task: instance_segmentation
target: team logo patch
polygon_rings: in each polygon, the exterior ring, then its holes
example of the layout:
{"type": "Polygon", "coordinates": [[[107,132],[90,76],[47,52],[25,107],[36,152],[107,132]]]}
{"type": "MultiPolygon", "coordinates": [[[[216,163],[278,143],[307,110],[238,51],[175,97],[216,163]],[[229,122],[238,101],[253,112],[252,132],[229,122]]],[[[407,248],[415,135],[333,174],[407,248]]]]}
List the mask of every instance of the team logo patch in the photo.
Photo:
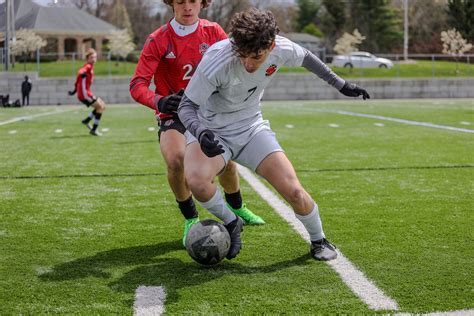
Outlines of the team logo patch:
{"type": "Polygon", "coordinates": [[[266,70],[265,74],[266,76],[270,76],[277,70],[277,66],[274,64],[273,64],[269,66],[266,70]]]}
{"type": "Polygon", "coordinates": [[[199,50],[202,55],[206,52],[209,47],[209,44],[205,43],[201,43],[199,47],[199,50]]]}

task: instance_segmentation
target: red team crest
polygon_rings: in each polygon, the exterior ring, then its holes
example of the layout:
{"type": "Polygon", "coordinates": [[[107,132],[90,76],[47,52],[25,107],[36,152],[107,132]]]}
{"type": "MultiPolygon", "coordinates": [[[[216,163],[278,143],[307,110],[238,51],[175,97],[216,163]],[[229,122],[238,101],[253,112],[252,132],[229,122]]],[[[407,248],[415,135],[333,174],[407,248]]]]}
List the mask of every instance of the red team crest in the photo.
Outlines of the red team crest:
{"type": "Polygon", "coordinates": [[[266,70],[265,74],[266,76],[270,76],[277,70],[277,66],[274,64],[273,64],[269,66],[266,70]]]}
{"type": "Polygon", "coordinates": [[[205,52],[206,52],[209,47],[210,46],[206,43],[201,43],[199,46],[199,50],[202,56],[205,52]]]}

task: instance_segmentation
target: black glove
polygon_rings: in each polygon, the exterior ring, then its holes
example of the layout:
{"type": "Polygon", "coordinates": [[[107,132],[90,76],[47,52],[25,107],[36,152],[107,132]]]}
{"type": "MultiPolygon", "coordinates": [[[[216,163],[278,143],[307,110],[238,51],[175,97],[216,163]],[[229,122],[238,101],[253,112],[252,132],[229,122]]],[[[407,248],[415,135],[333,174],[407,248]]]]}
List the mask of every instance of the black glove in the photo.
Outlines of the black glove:
{"type": "Polygon", "coordinates": [[[212,131],[205,129],[199,136],[199,141],[201,149],[205,155],[209,157],[213,157],[223,153],[225,152],[223,149],[222,145],[219,144],[218,140],[215,139],[215,135],[212,131]]]}
{"type": "Polygon", "coordinates": [[[76,89],[75,89],[71,91],[68,91],[68,94],[71,96],[75,94],[76,93],[76,89]]]}
{"type": "Polygon", "coordinates": [[[181,89],[178,93],[172,94],[165,97],[162,97],[158,102],[158,108],[159,112],[167,114],[172,114],[176,113],[184,92],[184,89],[181,89]]]}
{"type": "Polygon", "coordinates": [[[370,99],[370,96],[366,90],[357,86],[357,85],[352,83],[346,82],[342,89],[339,91],[343,94],[350,97],[357,97],[361,95],[362,95],[364,100],[366,99],[370,99]]]}

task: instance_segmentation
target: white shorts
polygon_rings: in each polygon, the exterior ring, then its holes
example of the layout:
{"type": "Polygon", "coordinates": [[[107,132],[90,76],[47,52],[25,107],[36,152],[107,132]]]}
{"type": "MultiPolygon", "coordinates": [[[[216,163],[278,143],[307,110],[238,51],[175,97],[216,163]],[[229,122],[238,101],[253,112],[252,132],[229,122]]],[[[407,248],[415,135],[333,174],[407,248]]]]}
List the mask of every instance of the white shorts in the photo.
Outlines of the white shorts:
{"type": "MultiPolygon", "coordinates": [[[[237,144],[216,135],[217,138],[225,151],[222,155],[227,165],[229,160],[232,160],[254,171],[255,171],[262,161],[270,154],[274,152],[283,151],[275,136],[275,133],[269,128],[261,129],[253,134],[247,142],[242,143],[242,137],[239,138],[239,142],[237,144]]],[[[187,144],[197,142],[197,139],[187,130],[185,134],[187,144]]]]}

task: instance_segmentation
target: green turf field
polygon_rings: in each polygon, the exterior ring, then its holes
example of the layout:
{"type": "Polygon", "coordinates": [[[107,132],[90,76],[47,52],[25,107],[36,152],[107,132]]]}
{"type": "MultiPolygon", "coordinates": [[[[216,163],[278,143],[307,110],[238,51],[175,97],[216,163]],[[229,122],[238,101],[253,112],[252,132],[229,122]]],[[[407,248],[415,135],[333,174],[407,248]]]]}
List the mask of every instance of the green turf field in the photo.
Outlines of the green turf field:
{"type": "MultiPolygon", "coordinates": [[[[474,313],[474,111],[474,100],[371,100],[310,102],[293,101],[264,103],[263,111],[306,188],[318,202],[327,237],[336,244],[345,257],[388,297],[397,303],[399,310],[375,310],[355,293],[328,264],[310,259],[308,244],[242,179],[242,192],[247,205],[266,220],[267,224],[259,227],[245,227],[243,234],[244,247],[237,258],[210,268],[201,267],[189,257],[180,242],[183,222],[167,183],[165,166],[157,145],[154,115],[148,108],[131,105],[108,106],[100,127],[108,129],[101,138],[90,136],[80,121],[87,113],[85,108],[77,106],[39,107],[0,109],[0,315],[76,314],[81,315],[132,314],[138,286],[162,286],[166,293],[165,309],[168,315],[195,314],[286,314],[290,315],[431,313],[463,310],[474,313]],[[431,123],[431,127],[386,120],[382,118],[397,118],[410,122],[431,123]],[[354,114],[378,115],[379,119],[354,114]],[[445,125],[459,130],[447,130],[445,125]]],[[[211,217],[201,210],[201,218],[211,217]]]]}

